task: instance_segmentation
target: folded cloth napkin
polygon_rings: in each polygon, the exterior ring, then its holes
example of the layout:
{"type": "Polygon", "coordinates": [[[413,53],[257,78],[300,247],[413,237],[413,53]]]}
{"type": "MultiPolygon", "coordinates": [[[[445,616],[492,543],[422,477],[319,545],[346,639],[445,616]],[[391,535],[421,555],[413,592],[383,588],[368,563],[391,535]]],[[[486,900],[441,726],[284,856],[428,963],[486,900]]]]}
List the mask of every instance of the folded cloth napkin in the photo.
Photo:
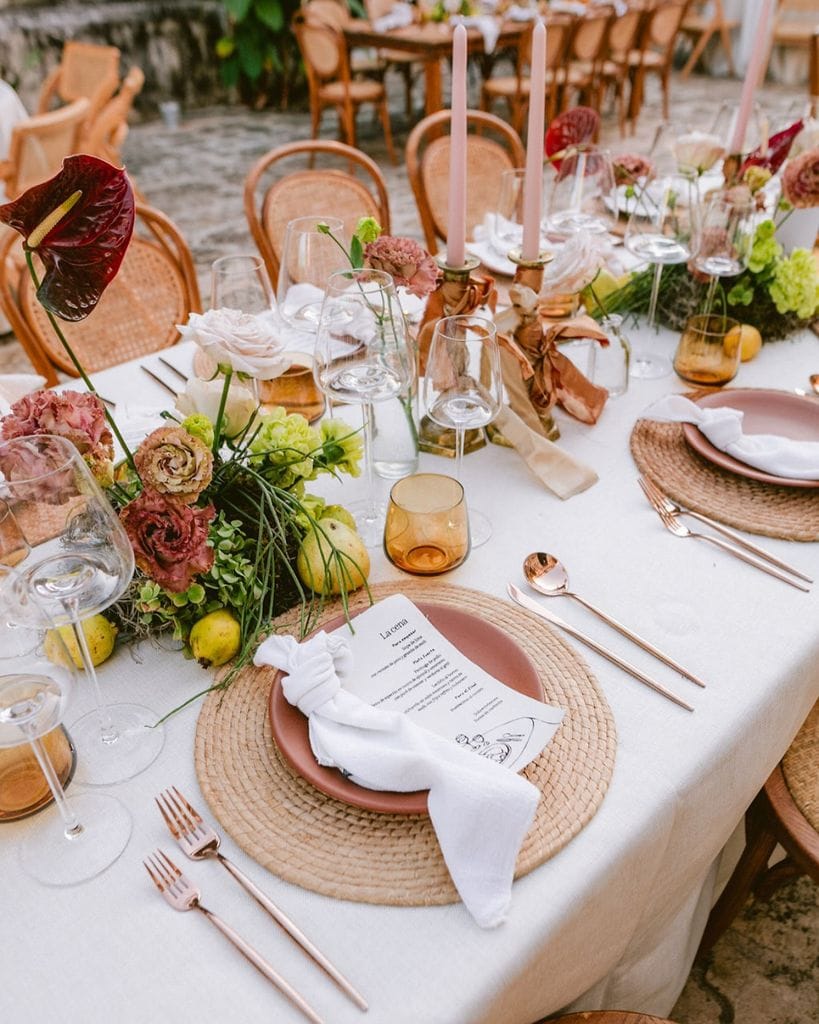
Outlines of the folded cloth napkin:
{"type": "Polygon", "coordinates": [[[480,32],[483,38],[485,53],[489,54],[493,53],[500,34],[501,23],[499,19],[491,15],[479,15],[475,16],[456,16],[449,19],[452,24],[462,24],[467,28],[474,27],[480,32]]]}
{"type": "Polygon", "coordinates": [[[46,383],[45,378],[39,375],[31,374],[5,374],[0,376],[0,415],[7,415],[12,405],[26,394],[44,387],[46,383]]]}
{"type": "Polygon", "coordinates": [[[530,428],[522,418],[508,406],[504,405],[493,423],[501,430],[503,436],[515,449],[533,473],[558,497],[565,500],[593,486],[599,478],[594,470],[565,451],[536,431],[530,428]]]}
{"type": "Polygon", "coordinates": [[[704,436],[717,448],[743,463],[775,476],[806,480],[819,480],[819,441],[799,441],[772,434],[744,434],[742,427],[744,412],[729,407],[705,408],[680,395],[670,395],[653,403],[641,416],[647,419],[694,423],[704,436]]]}
{"type": "Polygon", "coordinates": [[[539,17],[539,12],[537,8],[533,7],[524,7],[517,4],[513,4],[504,12],[507,20],[515,22],[526,22],[534,20],[539,17]]]}
{"type": "Polygon", "coordinates": [[[372,26],[375,31],[381,32],[385,32],[406,27],[412,24],[414,19],[414,11],[411,4],[403,2],[397,2],[393,6],[385,15],[372,21],[372,26]]]}
{"type": "Polygon", "coordinates": [[[504,921],[511,899],[511,888],[518,851],[533,819],[540,794],[536,787],[515,773],[426,730],[401,714],[373,707],[342,688],[342,681],[354,672],[353,658],[345,639],[321,633],[300,644],[288,636],[271,636],[260,645],[254,657],[255,665],[270,665],[287,673],[282,682],[285,698],[308,716],[310,744],[319,764],[342,769],[358,784],[370,789],[406,792],[429,789],[428,809],[448,870],[466,908],[481,927],[495,927],[504,921]]]}

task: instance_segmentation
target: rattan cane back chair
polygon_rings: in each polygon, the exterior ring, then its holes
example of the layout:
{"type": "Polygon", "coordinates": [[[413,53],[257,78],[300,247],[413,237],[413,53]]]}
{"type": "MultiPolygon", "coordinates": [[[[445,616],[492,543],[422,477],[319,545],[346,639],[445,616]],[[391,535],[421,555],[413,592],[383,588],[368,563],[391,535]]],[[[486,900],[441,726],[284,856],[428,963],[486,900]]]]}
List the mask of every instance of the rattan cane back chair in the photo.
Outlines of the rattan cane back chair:
{"type": "Polygon", "coordinates": [[[620,134],[624,136],[629,107],[626,99],[626,85],[633,87],[633,75],[629,60],[630,55],[636,48],[641,37],[645,16],[645,9],[635,5],[615,19],[610,27],[608,43],[609,54],[603,65],[603,83],[605,88],[613,90],[617,111],[620,134]]]}
{"type": "MultiPolygon", "coordinates": [[[[508,105],[511,123],[518,134],[522,134],[529,101],[532,34],[531,28],[525,34],[519,44],[515,75],[505,76],[494,76],[483,82],[481,94],[481,110],[490,111],[495,100],[504,100],[508,105]]],[[[556,79],[564,63],[574,24],[573,18],[565,17],[553,17],[548,20],[546,59],[546,82],[547,92],[546,115],[547,121],[551,121],[556,112],[558,93],[556,79]]]]}
{"type": "Polygon", "coordinates": [[[105,104],[116,92],[120,82],[119,70],[120,50],[116,47],[69,40],[64,43],[60,64],[48,75],[41,89],[37,114],[47,113],[57,100],[62,104],[70,103],[82,97],[89,100],[88,117],[89,126],[105,104]]]}
{"type": "Polygon", "coordinates": [[[144,73],[139,67],[133,66],[126,75],[116,96],[108,102],[89,127],[83,145],[84,152],[100,157],[117,166],[122,166],[122,147],[128,132],[128,116],[132,108],[134,99],[142,89],[145,79],[144,73]]]}
{"type": "Polygon", "coordinates": [[[681,25],[681,31],[692,39],[693,45],[691,53],[682,71],[682,77],[687,78],[696,65],[712,38],[718,37],[727,59],[729,72],[732,78],[735,74],[731,38],[731,31],[740,26],[740,20],[726,18],[722,0],[701,0],[693,2],[681,25]]]}
{"type": "MultiPolygon", "coordinates": [[[[467,136],[466,228],[469,236],[484,219],[486,213],[496,209],[504,170],[525,166],[525,151],[519,136],[506,122],[492,114],[471,109],[467,113],[468,129],[472,129],[467,136]]],[[[448,109],[428,116],[418,123],[409,135],[406,145],[406,166],[422,225],[428,250],[435,254],[439,239],[447,238],[450,139],[448,134],[441,135],[441,129],[449,127],[451,114],[448,109]]]]}
{"type": "Polygon", "coordinates": [[[764,80],[774,47],[810,49],[813,33],[819,29],[819,7],[816,0],[778,0],[766,63],[761,78],[764,80]]]}
{"type": "Polygon", "coordinates": [[[567,48],[565,72],[558,78],[559,86],[558,109],[563,110],[576,102],[590,106],[599,111],[602,99],[604,63],[609,53],[609,34],[616,17],[613,7],[601,6],[589,9],[589,14],[577,19],[567,48]]]}
{"type": "MultiPolygon", "coordinates": [[[[87,319],[74,323],[62,322],[61,327],[85,370],[92,373],[173,345],[180,337],[176,325],[185,322],[191,311],[201,312],[199,290],[189,248],[175,226],[164,214],[138,203],[135,231],[118,274],[105,290],[97,307],[87,319]]],[[[0,244],[0,306],[37,372],[45,376],[49,384],[56,384],[58,370],[76,377],[76,370],[57,339],[45,313],[37,301],[34,288],[26,267],[15,258],[21,240],[13,231],[0,244]]]]}
{"type": "Polygon", "coordinates": [[[676,41],[691,0],[662,0],[646,12],[639,47],[630,55],[629,62],[635,72],[630,102],[630,117],[634,131],[643,99],[646,74],[654,74],[659,78],[662,90],[663,118],[669,120],[669,93],[670,77],[676,41]]]}
{"type": "Polygon", "coordinates": [[[292,25],[305,66],[309,89],[311,116],[311,137],[315,139],[318,135],[322,112],[328,107],[334,107],[338,113],[341,134],[344,141],[354,147],[356,143],[355,117],[360,105],[371,103],[375,106],[382,124],[387,150],[391,161],[395,162],[389,115],[383,82],[367,78],[352,78],[346,44],[340,27],[328,23],[324,11],[317,13],[314,9],[314,1],[294,15],[292,25]]]}
{"type": "Polygon", "coordinates": [[[280,257],[287,223],[296,217],[314,214],[340,217],[351,235],[360,217],[374,216],[386,234],[390,232],[390,217],[387,189],[379,168],[366,154],[342,143],[326,140],[309,140],[286,144],[271,151],[257,161],[246,176],[244,187],[244,208],[249,228],[272,282],[278,279],[280,257]],[[334,166],[315,168],[312,163],[317,155],[334,166]],[[301,164],[301,157],[309,157],[310,167],[293,169],[293,164],[301,164]],[[277,176],[265,189],[264,182],[272,171],[277,176]]]}
{"type": "Polygon", "coordinates": [[[58,110],[36,115],[15,125],[12,132],[7,160],[0,162],[0,181],[3,182],[6,199],[14,199],[31,186],[43,182],[58,172],[64,158],[81,150],[81,138],[89,107],[89,100],[81,98],[58,110]]]}

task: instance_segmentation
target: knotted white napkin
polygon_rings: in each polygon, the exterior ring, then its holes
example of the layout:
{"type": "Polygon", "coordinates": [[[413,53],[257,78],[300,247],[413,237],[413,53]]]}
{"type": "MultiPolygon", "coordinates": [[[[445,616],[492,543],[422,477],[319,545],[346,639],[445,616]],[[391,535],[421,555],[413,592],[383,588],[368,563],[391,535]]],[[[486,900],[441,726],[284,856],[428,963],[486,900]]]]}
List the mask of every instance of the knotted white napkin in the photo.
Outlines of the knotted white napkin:
{"type": "Polygon", "coordinates": [[[0,378],[0,415],[7,415],[12,405],[21,398],[33,391],[38,390],[46,386],[45,378],[35,374],[2,374],[0,378]]]}
{"type": "Polygon", "coordinates": [[[743,412],[729,407],[705,408],[680,395],[670,395],[654,403],[642,414],[645,419],[694,423],[705,437],[717,448],[743,463],[773,475],[795,479],[819,480],[819,441],[799,441],[776,435],[743,433],[743,412]]]}
{"type": "Polygon", "coordinates": [[[533,819],[540,794],[536,787],[511,771],[426,730],[403,715],[371,706],[341,687],[354,670],[352,655],[344,639],[322,633],[300,644],[289,636],[271,636],[260,645],[254,657],[255,664],[273,666],[287,673],[282,682],[285,698],[308,716],[310,744],[320,765],[340,768],[358,784],[369,789],[405,792],[429,789],[428,809],[447,867],[466,908],[481,927],[495,927],[504,921],[511,899],[511,889],[517,853],[533,819]]]}
{"type": "Polygon", "coordinates": [[[381,17],[372,21],[372,26],[375,31],[381,32],[385,32],[406,27],[412,24],[414,19],[414,12],[413,8],[409,3],[401,2],[396,2],[388,12],[381,17]]]}

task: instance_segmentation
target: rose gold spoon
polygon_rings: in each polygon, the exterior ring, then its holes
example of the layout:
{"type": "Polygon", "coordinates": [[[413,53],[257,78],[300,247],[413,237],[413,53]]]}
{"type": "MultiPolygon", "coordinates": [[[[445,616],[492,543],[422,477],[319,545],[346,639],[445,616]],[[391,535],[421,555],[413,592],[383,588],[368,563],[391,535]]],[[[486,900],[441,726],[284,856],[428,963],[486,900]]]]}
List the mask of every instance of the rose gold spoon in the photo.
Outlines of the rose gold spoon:
{"type": "Polygon", "coordinates": [[[527,556],[523,565],[524,576],[531,587],[538,592],[548,597],[565,596],[572,598],[594,614],[653,655],[699,686],[705,687],[705,683],[663,652],[618,621],[570,590],[567,570],[555,556],[544,552],[536,552],[527,556]]]}

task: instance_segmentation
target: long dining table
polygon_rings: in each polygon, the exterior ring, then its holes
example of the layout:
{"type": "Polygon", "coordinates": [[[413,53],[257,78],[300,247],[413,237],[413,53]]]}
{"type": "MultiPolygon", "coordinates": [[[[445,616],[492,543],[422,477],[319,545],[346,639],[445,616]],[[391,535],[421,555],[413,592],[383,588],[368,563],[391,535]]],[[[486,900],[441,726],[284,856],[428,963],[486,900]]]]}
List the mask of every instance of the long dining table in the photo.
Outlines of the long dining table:
{"type": "MultiPolygon", "coordinates": [[[[528,1024],[564,1009],[619,1008],[668,1016],[685,982],[712,903],[737,854],[736,831],[745,810],[790,743],[819,694],[819,590],[803,593],[719,552],[668,534],[640,492],[628,443],[634,422],[654,398],[687,389],[677,377],[632,381],[627,394],[608,402],[597,426],[585,426],[558,411],[562,447],[598,470],[599,482],[564,503],[547,491],[512,450],[490,445],[464,458],[464,486],[494,524],[494,538],[440,581],[505,598],[508,580],[524,586],[521,565],[530,550],[551,550],[567,564],[576,590],[673,654],[709,684],[701,691],[567,600],[548,606],[692,701],[694,713],[682,711],[590,651],[574,645],[599,682],[616,721],[617,747],[611,786],[590,822],[554,856],[515,882],[509,920],[493,931],[480,930],[460,904],[406,908],[337,900],[288,883],[253,861],[228,833],[221,848],[277,902],[355,984],[371,1003],[366,1017],[339,992],[216,865],[185,863],[156,810],[154,796],[174,784],[212,820],[194,768],[194,735],[201,704],[195,703],[167,721],[164,751],[146,772],[113,789],[134,815],[133,837],[121,858],[101,876],[77,888],[47,890],[29,880],[16,861],[15,845],[54,809],[22,822],[0,825],[0,867],[4,945],[0,993],[0,1018],[18,1024],[116,1022],[120,1024],[277,1021],[298,1024],[304,1019],[198,915],[173,913],[146,877],[141,860],[158,846],[171,853],[202,886],[204,900],[261,951],[328,1021],[338,1024],[528,1024]]],[[[98,670],[106,697],[141,702],[163,714],[202,689],[210,676],[176,652],[145,644],[136,650],[121,649],[98,670]]],[[[757,359],[743,365],[733,386],[795,390],[819,367],[818,339],[808,331],[790,341],[766,344],[757,359]]],[[[125,425],[135,402],[160,406],[170,397],[132,362],[95,375],[100,393],[116,403],[125,425]]],[[[762,538],[753,539],[819,579],[819,545],[762,538]]],[[[330,501],[347,502],[364,494],[363,481],[328,481],[322,491],[330,501]]],[[[630,328],[631,338],[671,354],[676,338],[669,332],[630,328]]],[[[374,549],[371,581],[408,580],[374,549]]],[[[184,372],[191,372],[192,348],[183,344],[162,353],[184,372]]],[[[93,705],[82,685],[67,725],[93,705]]],[[[447,473],[450,461],[422,454],[422,469],[447,473]]],[[[178,386],[153,356],[141,361],[178,386]]]]}

